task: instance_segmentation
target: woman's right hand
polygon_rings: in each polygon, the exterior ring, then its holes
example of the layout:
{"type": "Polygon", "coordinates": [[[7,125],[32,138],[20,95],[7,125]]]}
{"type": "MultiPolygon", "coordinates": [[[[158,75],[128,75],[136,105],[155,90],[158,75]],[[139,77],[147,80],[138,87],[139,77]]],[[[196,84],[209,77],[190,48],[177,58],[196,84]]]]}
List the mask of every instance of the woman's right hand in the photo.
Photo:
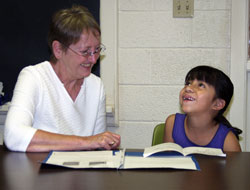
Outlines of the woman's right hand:
{"type": "Polygon", "coordinates": [[[80,136],[70,135],[65,135],[47,132],[48,131],[37,130],[30,143],[27,148],[26,152],[48,152],[52,150],[87,150],[104,149],[109,150],[118,148],[120,144],[120,135],[110,132],[104,132],[96,135],[84,137],[80,136]]]}
{"type": "Polygon", "coordinates": [[[120,144],[120,135],[107,131],[93,136],[85,137],[88,142],[88,145],[90,149],[95,149],[102,148],[107,150],[114,149],[118,148],[120,144]]]}

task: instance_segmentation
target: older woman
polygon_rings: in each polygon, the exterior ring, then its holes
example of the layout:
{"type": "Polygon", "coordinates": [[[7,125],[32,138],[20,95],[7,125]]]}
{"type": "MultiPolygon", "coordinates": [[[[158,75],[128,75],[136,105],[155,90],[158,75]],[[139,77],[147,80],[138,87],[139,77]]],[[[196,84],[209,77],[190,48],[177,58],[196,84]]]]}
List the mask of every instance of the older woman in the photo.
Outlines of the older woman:
{"type": "Polygon", "coordinates": [[[104,48],[100,41],[101,32],[99,26],[91,14],[85,7],[79,6],[72,6],[72,8],[60,10],[53,15],[48,37],[48,42],[52,53],[50,61],[46,61],[33,66],[25,67],[20,73],[15,88],[10,108],[8,112],[5,125],[4,140],[7,147],[11,150],[15,151],[40,152],[54,150],[88,150],[100,148],[109,149],[113,149],[118,147],[120,143],[120,136],[110,132],[106,132],[105,101],[105,96],[103,84],[99,77],[91,74],[91,69],[96,62],[104,48]]]}

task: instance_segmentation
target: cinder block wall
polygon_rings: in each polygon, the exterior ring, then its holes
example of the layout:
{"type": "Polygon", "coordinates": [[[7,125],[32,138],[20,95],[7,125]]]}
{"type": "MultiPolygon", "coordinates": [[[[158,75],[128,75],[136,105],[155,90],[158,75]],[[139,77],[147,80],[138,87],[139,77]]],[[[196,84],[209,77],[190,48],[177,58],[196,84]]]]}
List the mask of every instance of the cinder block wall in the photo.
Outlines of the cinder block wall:
{"type": "Polygon", "coordinates": [[[118,0],[118,51],[119,105],[119,127],[117,131],[122,137],[121,147],[134,148],[144,148],[151,145],[152,135],[154,126],[159,123],[164,122],[168,115],[176,112],[180,112],[179,105],[179,91],[183,87],[185,74],[193,67],[202,64],[214,66],[221,69],[228,74],[230,73],[230,33],[231,11],[231,0],[194,0],[194,18],[173,18],[173,0],[118,0]]]}

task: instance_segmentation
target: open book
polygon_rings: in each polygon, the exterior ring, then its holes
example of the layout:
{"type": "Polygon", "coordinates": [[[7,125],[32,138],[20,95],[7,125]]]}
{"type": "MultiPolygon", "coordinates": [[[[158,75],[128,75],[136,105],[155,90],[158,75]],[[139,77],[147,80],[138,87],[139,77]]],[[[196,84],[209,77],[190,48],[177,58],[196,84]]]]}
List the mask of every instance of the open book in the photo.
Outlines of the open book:
{"type": "Polygon", "coordinates": [[[213,156],[217,156],[226,157],[226,153],[225,155],[222,150],[217,148],[198,147],[189,147],[183,148],[179,145],[175,143],[167,142],[169,143],[164,143],[149,147],[144,149],[144,153],[143,156],[146,157],[147,157],[156,153],[170,151],[172,151],[180,153],[185,156],[192,154],[200,154],[213,156]]]}
{"type": "Polygon", "coordinates": [[[148,158],[143,157],[143,152],[126,152],[124,148],[123,150],[117,151],[52,151],[48,156],[42,163],[49,165],[54,165],[69,168],[81,169],[86,168],[103,168],[126,169],[130,169],[151,168],[164,168],[181,169],[196,170],[200,170],[198,163],[194,157],[172,156],[166,156],[146,157],[148,158]]]}

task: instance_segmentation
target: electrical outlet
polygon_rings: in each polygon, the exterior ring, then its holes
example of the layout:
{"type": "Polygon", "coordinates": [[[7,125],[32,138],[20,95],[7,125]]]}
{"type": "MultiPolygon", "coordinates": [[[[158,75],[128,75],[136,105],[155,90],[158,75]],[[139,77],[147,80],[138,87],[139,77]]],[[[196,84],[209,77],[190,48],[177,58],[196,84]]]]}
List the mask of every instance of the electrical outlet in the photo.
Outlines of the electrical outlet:
{"type": "Polygon", "coordinates": [[[192,18],[194,14],[194,0],[173,0],[173,17],[176,18],[192,18]]]}

